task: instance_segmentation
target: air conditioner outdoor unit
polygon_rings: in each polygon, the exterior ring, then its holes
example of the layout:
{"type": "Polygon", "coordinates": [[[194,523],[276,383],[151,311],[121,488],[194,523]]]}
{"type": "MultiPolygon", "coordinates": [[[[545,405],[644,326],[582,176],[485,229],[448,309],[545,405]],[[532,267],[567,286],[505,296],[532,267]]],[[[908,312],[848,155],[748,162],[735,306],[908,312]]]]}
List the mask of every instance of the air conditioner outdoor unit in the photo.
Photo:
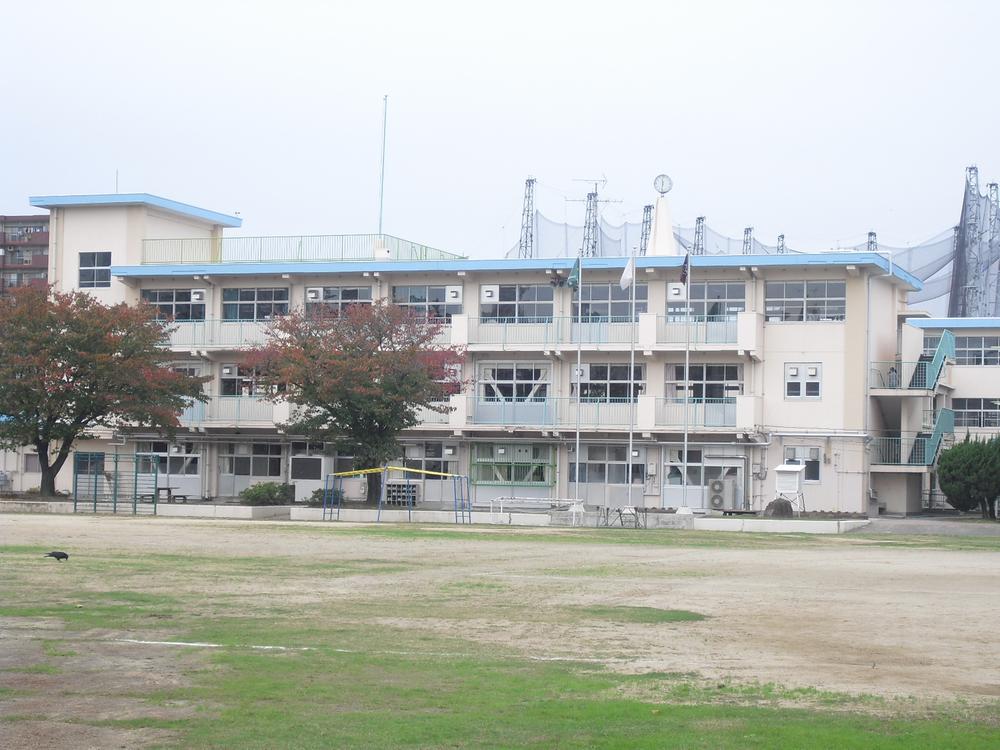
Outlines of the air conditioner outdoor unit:
{"type": "Polygon", "coordinates": [[[191,301],[194,302],[200,303],[205,302],[206,290],[202,289],[191,289],[191,301]]]}
{"type": "Polygon", "coordinates": [[[736,484],[735,480],[712,479],[709,484],[709,506],[712,510],[719,511],[736,510],[736,484]]]}
{"type": "Polygon", "coordinates": [[[318,302],[322,300],[323,294],[323,288],[312,287],[306,289],[306,302],[318,302]]]}
{"type": "Polygon", "coordinates": [[[460,285],[449,285],[445,287],[446,304],[462,304],[463,298],[463,287],[460,285]]]}

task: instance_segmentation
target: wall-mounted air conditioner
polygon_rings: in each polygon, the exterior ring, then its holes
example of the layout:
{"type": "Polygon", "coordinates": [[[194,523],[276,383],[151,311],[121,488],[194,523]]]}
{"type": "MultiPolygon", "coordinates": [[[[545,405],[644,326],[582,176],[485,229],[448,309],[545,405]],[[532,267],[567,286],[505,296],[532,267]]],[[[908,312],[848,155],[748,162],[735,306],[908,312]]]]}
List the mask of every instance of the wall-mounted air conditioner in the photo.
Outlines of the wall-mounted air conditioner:
{"type": "Polygon", "coordinates": [[[191,301],[197,303],[201,303],[205,301],[206,295],[206,289],[191,289],[191,301]]]}
{"type": "Polygon", "coordinates": [[[463,287],[460,285],[449,285],[445,287],[446,304],[462,304],[463,298],[463,287]]]}
{"type": "Polygon", "coordinates": [[[590,364],[581,364],[578,366],[574,364],[572,367],[572,383],[589,382],[590,380],[590,364]]]}
{"type": "Polygon", "coordinates": [[[496,304],[499,300],[499,285],[481,285],[480,290],[480,304],[496,304]]]}
{"type": "Polygon", "coordinates": [[[224,377],[235,377],[237,372],[237,365],[233,364],[223,364],[221,368],[221,375],[224,377]]]}
{"type": "Polygon", "coordinates": [[[311,287],[306,289],[306,302],[318,302],[322,300],[323,296],[323,289],[318,287],[311,287]]]}

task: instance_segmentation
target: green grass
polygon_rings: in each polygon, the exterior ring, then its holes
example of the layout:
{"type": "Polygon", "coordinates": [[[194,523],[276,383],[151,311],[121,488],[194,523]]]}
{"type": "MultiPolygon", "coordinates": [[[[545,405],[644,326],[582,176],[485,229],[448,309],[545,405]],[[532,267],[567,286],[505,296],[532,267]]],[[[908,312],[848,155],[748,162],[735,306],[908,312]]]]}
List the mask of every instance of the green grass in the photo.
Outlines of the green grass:
{"type": "Polygon", "coordinates": [[[705,616],[698,613],[684,610],[667,610],[648,607],[626,606],[591,606],[578,609],[581,614],[592,618],[617,622],[648,623],[689,622],[705,620],[705,616]]]}

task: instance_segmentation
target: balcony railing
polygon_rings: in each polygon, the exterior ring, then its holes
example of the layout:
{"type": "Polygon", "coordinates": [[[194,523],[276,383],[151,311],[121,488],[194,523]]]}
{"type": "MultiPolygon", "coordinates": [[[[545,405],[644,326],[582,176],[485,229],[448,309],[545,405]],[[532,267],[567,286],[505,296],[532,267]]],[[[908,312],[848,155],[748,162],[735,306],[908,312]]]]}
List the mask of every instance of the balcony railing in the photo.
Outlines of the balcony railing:
{"type": "Polygon", "coordinates": [[[385,234],[202,238],[180,239],[149,239],[143,241],[141,264],[201,264],[224,263],[304,262],[360,261],[384,260],[399,261],[438,260],[456,260],[465,257],[385,234]]]}
{"type": "Polygon", "coordinates": [[[180,417],[181,424],[188,427],[203,426],[234,426],[252,424],[269,424],[275,421],[275,404],[261,398],[249,396],[238,396],[230,397],[223,396],[219,397],[211,397],[207,403],[196,402],[183,411],[180,417]]]}
{"type": "Polygon", "coordinates": [[[876,361],[871,363],[869,382],[870,388],[908,390],[932,390],[936,388],[947,359],[955,359],[955,336],[949,331],[944,331],[932,356],[915,361],[876,361]]]}
{"type": "Polygon", "coordinates": [[[662,344],[684,344],[688,341],[692,344],[736,344],[738,335],[738,324],[736,315],[716,316],[692,316],[688,319],[681,315],[657,316],[656,342],[662,344]]]}
{"type": "Polygon", "coordinates": [[[681,428],[686,424],[691,428],[708,427],[735,427],[737,419],[737,407],[735,398],[677,399],[658,398],[656,404],[656,424],[681,428]]]}
{"type": "Polygon", "coordinates": [[[473,424],[527,425],[534,426],[575,426],[578,416],[580,425],[597,426],[628,427],[632,418],[632,404],[627,401],[584,401],[578,403],[576,398],[564,397],[554,397],[534,400],[518,401],[490,400],[473,398],[469,400],[468,414],[469,422],[473,424]]]}
{"type": "Polygon", "coordinates": [[[172,329],[169,335],[169,346],[176,348],[199,348],[203,349],[220,348],[240,348],[246,346],[253,346],[265,343],[267,330],[270,323],[266,321],[237,321],[214,319],[207,319],[199,321],[183,321],[170,323],[172,329]]]}
{"type": "Polygon", "coordinates": [[[558,317],[510,318],[469,318],[469,340],[470,344],[493,345],[503,348],[511,346],[530,346],[546,349],[563,345],[588,344],[617,344],[628,345],[634,337],[638,338],[638,320],[634,324],[626,317],[595,317],[578,319],[568,316],[558,317]]]}
{"type": "Polygon", "coordinates": [[[871,463],[878,465],[924,466],[931,466],[935,464],[941,446],[945,436],[954,432],[954,412],[949,409],[941,409],[937,414],[933,431],[927,434],[893,437],[875,437],[871,443],[871,463]]]}

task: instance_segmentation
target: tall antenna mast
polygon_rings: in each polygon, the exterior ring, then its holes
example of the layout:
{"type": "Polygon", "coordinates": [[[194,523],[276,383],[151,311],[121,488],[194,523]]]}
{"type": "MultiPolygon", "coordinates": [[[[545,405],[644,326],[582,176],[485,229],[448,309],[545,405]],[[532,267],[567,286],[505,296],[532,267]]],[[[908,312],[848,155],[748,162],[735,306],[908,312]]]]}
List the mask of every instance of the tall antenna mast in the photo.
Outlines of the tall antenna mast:
{"type": "Polygon", "coordinates": [[[586,204],[584,230],[582,248],[582,255],[585,257],[597,257],[597,234],[598,230],[597,217],[597,201],[598,195],[597,190],[587,193],[586,204]]]}
{"type": "Polygon", "coordinates": [[[534,254],[534,189],[535,181],[534,177],[528,177],[525,183],[524,197],[522,215],[521,230],[518,253],[518,258],[532,258],[534,254]]]}
{"type": "Polygon", "coordinates": [[[693,255],[705,255],[705,216],[700,216],[696,218],[693,251],[693,255]]]}
{"type": "Polygon", "coordinates": [[[749,255],[753,254],[753,226],[745,227],[744,231],[742,253],[745,255],[749,255]]]}
{"type": "Polygon", "coordinates": [[[379,201],[378,234],[382,235],[383,229],[384,184],[386,153],[387,117],[387,95],[383,96],[383,115],[382,144],[380,166],[379,201]]]}
{"type": "Polygon", "coordinates": [[[639,253],[640,256],[646,256],[651,232],[654,205],[650,204],[643,207],[643,213],[640,236],[639,253]]]}

